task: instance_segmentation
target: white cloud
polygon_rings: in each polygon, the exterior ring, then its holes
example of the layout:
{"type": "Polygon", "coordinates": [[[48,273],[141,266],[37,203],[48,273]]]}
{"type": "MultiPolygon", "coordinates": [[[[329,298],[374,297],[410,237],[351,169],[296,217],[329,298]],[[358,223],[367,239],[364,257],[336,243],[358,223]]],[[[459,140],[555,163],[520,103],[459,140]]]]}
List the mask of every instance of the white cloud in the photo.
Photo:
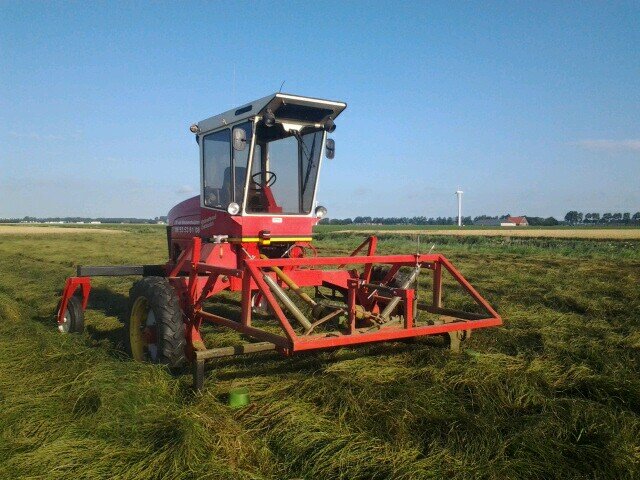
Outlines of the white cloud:
{"type": "Polygon", "coordinates": [[[180,195],[184,195],[191,194],[195,193],[195,189],[191,186],[187,185],[183,185],[176,190],[176,194],[180,195]]]}
{"type": "Polygon", "coordinates": [[[571,144],[588,150],[599,151],[629,151],[640,152],[640,139],[615,140],[597,139],[587,139],[571,143],[571,144]]]}

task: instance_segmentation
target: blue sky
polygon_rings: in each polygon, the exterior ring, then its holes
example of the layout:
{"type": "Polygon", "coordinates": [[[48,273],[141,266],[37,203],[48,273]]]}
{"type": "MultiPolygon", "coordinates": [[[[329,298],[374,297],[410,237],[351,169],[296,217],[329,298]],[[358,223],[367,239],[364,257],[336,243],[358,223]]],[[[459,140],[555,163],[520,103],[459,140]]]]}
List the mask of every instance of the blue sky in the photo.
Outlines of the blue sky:
{"type": "Polygon", "coordinates": [[[323,165],[318,198],[332,217],[363,215],[456,215],[455,189],[459,186],[465,191],[464,215],[494,214],[563,215],[567,211],[640,211],[640,2],[372,2],[212,2],[206,3],[0,2],[0,217],[32,215],[163,216],[173,204],[197,192],[199,171],[196,144],[187,128],[191,123],[278,90],[283,80],[285,92],[346,101],[349,105],[336,124],[337,157],[323,165]]]}

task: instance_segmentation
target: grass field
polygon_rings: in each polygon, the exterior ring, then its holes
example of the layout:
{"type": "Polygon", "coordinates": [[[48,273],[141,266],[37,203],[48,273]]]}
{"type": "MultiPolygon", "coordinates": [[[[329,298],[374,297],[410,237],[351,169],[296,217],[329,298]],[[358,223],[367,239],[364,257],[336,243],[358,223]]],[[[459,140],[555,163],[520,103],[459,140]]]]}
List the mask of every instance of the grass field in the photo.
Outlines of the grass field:
{"type": "Polygon", "coordinates": [[[81,227],[62,226],[38,225],[0,225],[0,235],[19,235],[23,234],[27,235],[46,234],[70,234],[85,233],[86,229],[96,233],[127,233],[123,230],[99,228],[92,228],[92,229],[81,227]]]}
{"type": "MultiPolygon", "coordinates": [[[[380,238],[381,253],[413,253],[418,248],[444,253],[498,310],[505,320],[504,327],[475,331],[462,354],[453,354],[436,339],[346,349],[283,359],[273,354],[212,362],[203,394],[192,395],[189,374],[173,376],[161,367],[130,362],[122,352],[122,319],[127,309],[127,294],[133,278],[95,279],[85,334],[65,337],[54,331],[53,316],[59,291],[76,264],[156,263],[165,261],[166,242],[163,226],[117,226],[128,234],[106,235],[101,230],[39,234],[16,232],[0,236],[0,478],[46,479],[110,478],[119,479],[265,478],[279,479],[550,478],[634,479],[640,477],[640,243],[634,239],[459,237],[429,231],[418,241],[415,234],[391,233],[380,238]],[[250,388],[251,406],[235,411],[226,406],[225,393],[238,385],[250,388]]],[[[327,253],[347,253],[361,241],[364,233],[336,233],[320,228],[316,243],[327,253]]],[[[210,346],[231,344],[237,336],[211,329],[206,336],[210,346]]],[[[232,310],[232,295],[225,295],[217,307],[232,310]]]]}
{"type": "Polygon", "coordinates": [[[417,234],[431,236],[471,236],[553,238],[607,239],[617,239],[640,240],[640,228],[635,226],[627,227],[568,227],[564,226],[556,227],[499,227],[465,226],[461,228],[454,226],[390,225],[347,225],[321,225],[315,228],[318,233],[349,233],[395,235],[413,235],[417,234]]]}

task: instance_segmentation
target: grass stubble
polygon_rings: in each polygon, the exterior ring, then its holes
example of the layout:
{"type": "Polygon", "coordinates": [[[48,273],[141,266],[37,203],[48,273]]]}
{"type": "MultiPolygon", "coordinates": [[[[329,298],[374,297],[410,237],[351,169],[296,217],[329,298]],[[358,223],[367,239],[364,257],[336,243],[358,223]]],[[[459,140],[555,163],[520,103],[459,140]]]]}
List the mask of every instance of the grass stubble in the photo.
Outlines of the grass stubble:
{"type": "MultiPolygon", "coordinates": [[[[162,263],[166,248],[162,229],[144,228],[131,235],[102,235],[98,233],[3,236],[0,246],[0,478],[55,479],[326,478],[397,479],[430,478],[638,478],[640,474],[640,288],[640,253],[637,243],[566,239],[422,238],[421,243],[447,255],[505,318],[504,327],[475,331],[467,344],[470,353],[452,354],[435,339],[344,349],[284,359],[270,354],[215,361],[210,367],[204,393],[193,395],[188,374],[173,376],[161,367],[130,362],[121,352],[122,320],[131,279],[96,279],[85,335],[64,337],[55,332],[52,315],[64,278],[73,273],[73,264],[162,263]],[[238,385],[250,388],[252,403],[244,409],[232,410],[225,405],[225,393],[238,385]]],[[[362,235],[326,234],[318,240],[327,253],[346,253],[360,242],[362,235]]],[[[398,235],[380,240],[381,253],[416,251],[415,238],[398,235]]],[[[208,343],[228,344],[238,340],[233,334],[213,329],[207,332],[208,343]]]]}

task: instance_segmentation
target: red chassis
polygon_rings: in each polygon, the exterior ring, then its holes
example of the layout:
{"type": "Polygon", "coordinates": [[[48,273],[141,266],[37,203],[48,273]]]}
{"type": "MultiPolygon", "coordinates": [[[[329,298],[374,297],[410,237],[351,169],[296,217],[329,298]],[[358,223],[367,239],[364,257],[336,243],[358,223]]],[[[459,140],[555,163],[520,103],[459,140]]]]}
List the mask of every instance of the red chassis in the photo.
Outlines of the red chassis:
{"type": "MultiPolygon", "coordinates": [[[[257,340],[268,342],[283,354],[366,343],[389,341],[421,336],[455,332],[500,325],[502,321],[499,315],[444,256],[439,254],[375,255],[377,237],[370,237],[349,256],[334,257],[260,258],[256,244],[242,244],[237,268],[211,263],[227,255],[233,256],[230,243],[202,243],[201,237],[193,237],[190,244],[175,261],[170,261],[164,266],[165,275],[178,293],[184,314],[185,332],[190,356],[193,360],[203,344],[199,331],[203,321],[231,328],[257,340]],[[341,331],[314,333],[309,328],[303,333],[297,333],[292,324],[274,294],[274,282],[284,291],[293,289],[277,275],[277,270],[284,271],[295,287],[325,287],[341,293],[345,303],[342,311],[348,318],[347,327],[341,331]],[[428,312],[445,316],[446,321],[417,325],[414,311],[417,306],[414,288],[393,288],[384,286],[402,267],[432,271],[433,281],[430,304],[423,307],[428,312]],[[442,276],[444,268],[472,298],[484,313],[473,313],[443,308],[442,303],[442,276]],[[241,316],[239,321],[227,318],[205,311],[203,307],[205,300],[224,290],[241,292],[241,316]],[[253,300],[257,294],[262,295],[283,331],[279,335],[252,325],[253,300]],[[390,322],[373,321],[392,298],[398,297],[390,322]],[[373,265],[387,265],[388,269],[384,279],[375,283],[371,279],[373,265]],[[363,273],[349,267],[364,266],[363,273]],[[322,266],[338,266],[334,269],[318,269],[322,266]],[[366,247],[366,255],[356,255],[366,247]],[[374,312],[369,317],[362,312],[374,312]],[[381,295],[383,289],[387,296],[381,295]]],[[[82,307],[86,308],[90,287],[90,277],[69,277],[65,286],[58,315],[59,325],[67,302],[80,286],[83,298],[82,307]]],[[[143,267],[122,267],[133,269],[143,267]]]]}

